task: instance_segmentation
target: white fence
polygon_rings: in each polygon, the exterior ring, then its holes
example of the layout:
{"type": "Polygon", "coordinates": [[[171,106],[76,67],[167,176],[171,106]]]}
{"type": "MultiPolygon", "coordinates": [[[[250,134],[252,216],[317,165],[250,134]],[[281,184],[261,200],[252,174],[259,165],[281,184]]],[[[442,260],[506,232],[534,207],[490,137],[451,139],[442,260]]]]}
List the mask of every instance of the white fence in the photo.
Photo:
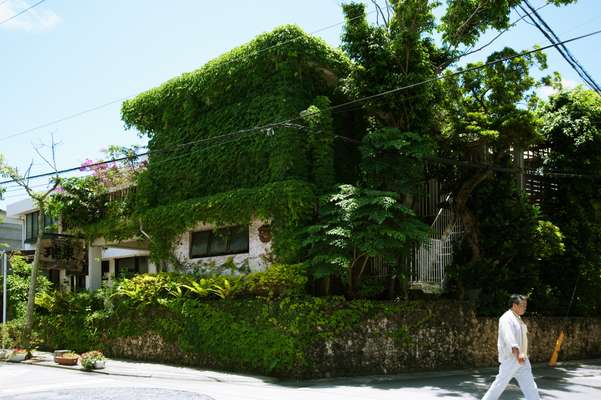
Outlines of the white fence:
{"type": "Polygon", "coordinates": [[[462,226],[450,209],[440,209],[432,225],[432,229],[429,239],[415,249],[410,261],[411,277],[411,286],[424,288],[431,287],[442,289],[445,279],[446,269],[453,261],[453,257],[454,243],[462,236],[462,226]]]}

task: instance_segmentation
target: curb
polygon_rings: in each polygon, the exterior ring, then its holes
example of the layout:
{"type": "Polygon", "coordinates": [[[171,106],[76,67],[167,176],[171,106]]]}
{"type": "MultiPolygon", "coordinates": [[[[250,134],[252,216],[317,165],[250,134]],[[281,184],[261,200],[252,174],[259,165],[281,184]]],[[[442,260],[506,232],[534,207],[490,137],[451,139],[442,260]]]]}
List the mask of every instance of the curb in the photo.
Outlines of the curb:
{"type": "MultiPolygon", "coordinates": [[[[436,378],[441,378],[465,375],[495,375],[499,367],[483,367],[485,368],[438,371],[408,372],[403,374],[336,377],[304,380],[287,380],[268,377],[252,377],[261,381],[261,382],[293,387],[303,387],[318,386],[324,384],[331,384],[344,379],[345,384],[364,384],[397,381],[405,381],[436,378]]],[[[66,369],[83,373],[93,373],[110,376],[117,376],[162,379],[184,379],[199,381],[223,382],[231,380],[208,376],[193,377],[178,375],[174,373],[162,374],[111,371],[109,367],[102,370],[86,370],[79,366],[65,366],[52,363],[51,358],[47,358],[42,355],[35,356],[31,359],[20,362],[22,364],[44,367],[66,369]]],[[[589,359],[585,360],[574,360],[559,362],[556,367],[550,367],[545,363],[532,364],[537,376],[544,377],[546,372],[553,371],[557,368],[567,367],[580,364],[592,364],[601,365],[601,359],[589,359]]],[[[252,384],[252,381],[238,381],[241,383],[252,384]]],[[[7,361],[0,361],[0,363],[11,363],[7,361]]],[[[232,378],[232,382],[238,380],[232,378]]]]}
{"type": "MultiPolygon", "coordinates": [[[[52,356],[48,354],[38,352],[30,359],[19,362],[21,364],[44,367],[64,369],[84,373],[93,373],[110,376],[118,376],[144,378],[165,379],[174,379],[213,382],[234,382],[248,384],[254,384],[258,382],[272,384],[277,382],[277,378],[266,377],[260,376],[244,375],[246,377],[257,381],[250,380],[238,379],[233,375],[231,380],[226,377],[215,377],[207,375],[201,375],[202,371],[195,370],[188,367],[179,367],[191,369],[190,371],[180,374],[174,372],[160,373],[146,373],[134,371],[121,371],[113,369],[110,365],[102,369],[98,369],[86,370],[79,365],[69,366],[55,364],[52,360],[52,356]],[[196,371],[196,376],[193,375],[196,371]]],[[[120,363],[126,363],[128,361],[107,359],[107,363],[114,361],[120,363]]],[[[148,363],[153,365],[178,368],[176,366],[169,366],[162,364],[148,363]]],[[[0,361],[0,363],[13,364],[12,362],[4,361],[0,361]]]]}

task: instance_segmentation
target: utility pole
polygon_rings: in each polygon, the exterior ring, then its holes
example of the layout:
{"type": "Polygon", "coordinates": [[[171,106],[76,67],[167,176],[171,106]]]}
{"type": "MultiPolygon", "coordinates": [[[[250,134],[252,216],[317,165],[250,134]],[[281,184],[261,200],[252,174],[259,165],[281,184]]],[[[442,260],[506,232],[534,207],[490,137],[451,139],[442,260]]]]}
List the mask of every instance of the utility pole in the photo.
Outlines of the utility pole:
{"type": "Polygon", "coordinates": [[[6,334],[5,336],[7,313],[7,259],[7,255],[5,251],[1,253],[2,255],[2,266],[3,288],[3,299],[2,306],[3,304],[2,317],[2,348],[5,348],[5,342],[6,334]]]}

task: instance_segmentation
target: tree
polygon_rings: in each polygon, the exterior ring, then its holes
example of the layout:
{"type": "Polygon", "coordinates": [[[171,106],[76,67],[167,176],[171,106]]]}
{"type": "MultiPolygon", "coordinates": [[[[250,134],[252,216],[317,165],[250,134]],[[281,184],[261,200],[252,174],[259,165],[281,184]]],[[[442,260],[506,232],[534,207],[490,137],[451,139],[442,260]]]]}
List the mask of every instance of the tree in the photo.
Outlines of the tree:
{"type": "Polygon", "coordinates": [[[51,167],[55,174],[51,181],[48,189],[43,192],[38,192],[34,191],[29,179],[32,163],[24,174],[20,173],[17,168],[9,166],[4,163],[0,163],[0,176],[8,177],[20,186],[24,188],[26,192],[33,200],[38,209],[38,228],[34,258],[31,268],[31,273],[27,300],[26,323],[26,327],[25,337],[30,338],[33,324],[34,312],[34,307],[40,260],[40,255],[42,251],[42,240],[45,230],[45,221],[48,209],[48,202],[50,194],[54,192],[60,182],[57,170],[55,156],[55,143],[53,138],[51,148],[51,159],[45,158],[37,147],[34,148],[37,154],[51,167]]]}
{"type": "Polygon", "coordinates": [[[313,275],[316,279],[333,275],[338,276],[345,284],[345,292],[348,298],[358,298],[362,283],[362,277],[369,263],[382,256],[383,261],[394,266],[400,264],[400,258],[406,256],[412,245],[426,238],[428,227],[416,218],[414,212],[402,204],[397,193],[366,189],[351,185],[341,185],[338,192],[324,196],[321,201],[319,220],[316,224],[307,228],[304,243],[309,252],[313,275]]]}
{"type": "MultiPolygon", "coordinates": [[[[601,175],[601,96],[591,91],[578,88],[571,91],[562,91],[552,97],[540,108],[540,116],[543,122],[541,130],[549,150],[543,166],[543,176],[546,174],[552,185],[547,185],[542,206],[543,212],[564,232],[566,252],[563,256],[553,258],[547,265],[544,272],[547,284],[545,301],[570,298],[576,284],[577,304],[577,313],[598,315],[601,310],[601,264],[598,259],[601,252],[601,190],[598,182],[601,175]],[[556,176],[554,172],[571,172],[574,176],[556,176]]],[[[557,311],[565,313],[565,304],[556,304],[557,311]]]]}
{"type": "MultiPolygon", "coordinates": [[[[477,262],[481,257],[478,221],[468,205],[473,191],[484,181],[493,177],[493,171],[485,165],[503,165],[510,166],[511,151],[518,153],[540,140],[534,108],[537,100],[533,90],[539,83],[530,74],[530,69],[538,63],[541,69],[546,68],[546,57],[539,52],[528,55],[514,58],[486,67],[481,63],[468,64],[465,68],[458,69],[465,72],[459,75],[448,74],[445,80],[446,100],[444,105],[445,123],[440,141],[441,152],[444,157],[463,161],[468,160],[476,165],[480,164],[483,168],[449,170],[446,179],[453,193],[454,208],[464,227],[464,237],[471,251],[470,262],[477,262]]],[[[514,49],[507,48],[492,54],[488,57],[488,62],[518,55],[514,49]]]]}
{"type": "Polygon", "coordinates": [[[425,0],[396,0],[385,4],[386,9],[390,10],[389,17],[383,16],[380,24],[368,24],[365,5],[353,3],[342,5],[346,20],[342,40],[342,48],[354,62],[350,75],[343,81],[343,91],[351,98],[371,98],[361,103],[368,122],[369,129],[373,131],[382,128],[395,128],[402,132],[411,132],[424,133],[431,131],[435,124],[433,105],[440,94],[440,84],[434,83],[392,93],[381,95],[391,89],[410,85],[433,78],[437,75],[437,65],[448,59],[449,53],[435,46],[432,35],[435,25],[432,11],[437,2],[425,0]]]}
{"type": "MultiPolygon", "coordinates": [[[[453,206],[465,229],[466,257],[473,266],[482,257],[478,217],[470,208],[470,202],[479,186],[494,176],[489,165],[511,166],[511,151],[517,153],[540,140],[534,108],[538,101],[533,91],[540,83],[529,74],[533,66],[546,67],[546,60],[542,52],[518,57],[518,51],[507,48],[489,55],[487,62],[512,57],[487,67],[482,63],[474,63],[445,74],[439,80],[441,71],[455,63],[475,45],[481,33],[491,28],[500,30],[510,28],[510,11],[521,4],[521,0],[499,1],[447,0],[445,14],[438,24],[432,10],[442,2],[425,0],[374,1],[378,15],[376,24],[368,24],[364,4],[343,4],[346,21],[341,46],[354,63],[351,72],[341,87],[351,99],[359,99],[366,123],[362,144],[378,144],[375,148],[363,154],[361,187],[377,190],[395,191],[405,206],[410,206],[419,180],[430,174],[446,184],[453,197],[453,206]],[[455,166],[470,161],[475,168],[438,166],[432,156],[434,151],[455,166]],[[437,31],[443,35],[443,45],[437,45],[433,35],[437,31]],[[402,147],[389,146],[396,140],[405,141],[402,147]]],[[[536,217],[526,230],[533,233],[537,228],[536,217]]],[[[570,4],[575,0],[553,0],[554,5],[570,4]]],[[[507,186],[511,196],[515,189],[507,186]]]]}
{"type": "MultiPolygon", "coordinates": [[[[446,12],[442,19],[442,23],[439,29],[442,32],[444,41],[453,47],[461,44],[474,45],[482,33],[491,28],[499,30],[507,29],[510,25],[509,15],[511,10],[525,1],[522,0],[447,0],[447,7],[446,12]]],[[[547,2],[557,6],[571,4],[578,0],[550,0],[547,2]]]]}

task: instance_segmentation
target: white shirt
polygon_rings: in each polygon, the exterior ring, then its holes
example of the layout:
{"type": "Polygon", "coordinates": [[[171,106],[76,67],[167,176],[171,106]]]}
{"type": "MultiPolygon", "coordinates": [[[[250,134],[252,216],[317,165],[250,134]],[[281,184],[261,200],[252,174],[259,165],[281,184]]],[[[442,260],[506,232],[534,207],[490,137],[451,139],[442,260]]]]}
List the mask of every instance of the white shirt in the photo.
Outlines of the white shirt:
{"type": "Polygon", "coordinates": [[[498,355],[499,362],[507,361],[515,357],[512,352],[512,348],[515,347],[519,349],[519,353],[527,357],[528,344],[527,337],[527,327],[520,317],[517,315],[510,309],[501,316],[499,320],[498,343],[498,355]]]}

